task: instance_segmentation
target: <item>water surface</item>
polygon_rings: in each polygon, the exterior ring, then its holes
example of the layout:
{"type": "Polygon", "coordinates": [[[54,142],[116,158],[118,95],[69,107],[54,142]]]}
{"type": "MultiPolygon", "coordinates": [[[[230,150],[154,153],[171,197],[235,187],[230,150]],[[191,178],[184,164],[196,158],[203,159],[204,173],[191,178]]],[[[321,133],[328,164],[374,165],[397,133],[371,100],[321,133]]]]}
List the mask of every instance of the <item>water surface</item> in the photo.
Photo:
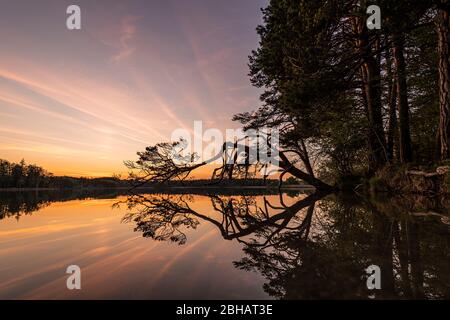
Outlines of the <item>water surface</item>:
{"type": "Polygon", "coordinates": [[[344,198],[331,195],[326,196],[304,192],[278,195],[260,191],[191,194],[149,194],[129,195],[106,191],[88,192],[0,192],[0,299],[369,299],[441,299],[450,297],[450,232],[447,200],[440,198],[388,198],[367,200],[354,196],[344,198]],[[382,290],[367,290],[365,268],[373,264],[380,266],[382,273],[382,290]],[[82,290],[68,290],[66,286],[66,267],[74,264],[80,266],[82,273],[82,290]]]}

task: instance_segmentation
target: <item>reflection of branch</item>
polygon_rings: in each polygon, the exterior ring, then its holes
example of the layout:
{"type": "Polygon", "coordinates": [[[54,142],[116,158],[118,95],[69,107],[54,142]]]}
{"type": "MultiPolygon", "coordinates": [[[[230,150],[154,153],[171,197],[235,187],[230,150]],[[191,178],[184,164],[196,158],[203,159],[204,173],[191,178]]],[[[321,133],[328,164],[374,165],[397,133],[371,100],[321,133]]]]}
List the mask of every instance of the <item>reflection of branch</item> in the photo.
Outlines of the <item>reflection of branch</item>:
{"type": "Polygon", "coordinates": [[[313,204],[323,196],[321,195],[313,194],[299,201],[290,207],[288,207],[283,211],[279,213],[269,217],[264,220],[257,221],[253,219],[253,223],[246,228],[237,233],[231,234],[227,234],[221,229],[223,235],[225,239],[229,239],[242,238],[263,229],[267,230],[271,227],[275,227],[275,231],[271,231],[273,234],[277,233],[286,228],[289,223],[294,216],[301,210],[313,204]]]}
{"type": "MultiPolygon", "coordinates": [[[[137,209],[133,212],[127,213],[123,219],[124,222],[135,222],[137,226],[134,230],[143,232],[144,236],[153,238],[157,240],[170,240],[182,244],[186,242],[186,235],[179,229],[183,227],[195,229],[199,222],[199,218],[216,226],[224,239],[229,240],[236,239],[240,242],[245,237],[262,230],[269,230],[275,235],[285,229],[289,229],[288,225],[292,218],[302,209],[312,205],[324,195],[315,193],[297,202],[289,207],[275,208],[264,198],[264,207],[258,206],[254,198],[245,196],[241,199],[232,198],[224,199],[218,196],[210,196],[212,208],[216,211],[221,213],[221,220],[219,221],[196,211],[190,207],[187,201],[181,196],[148,196],[138,195],[130,196],[126,202],[129,210],[137,209]],[[283,209],[283,211],[270,215],[269,208],[283,209]]],[[[300,227],[306,229],[310,222],[305,220],[300,227]]],[[[308,212],[306,218],[310,219],[313,214],[308,212]]]]}
{"type": "MultiPolygon", "coordinates": [[[[318,199],[315,200],[306,198],[303,200],[311,200],[309,201],[305,201],[303,208],[308,206],[307,212],[300,225],[293,227],[288,227],[289,222],[290,224],[291,219],[285,219],[280,225],[276,225],[276,229],[274,230],[266,228],[260,230],[262,231],[259,238],[266,239],[262,242],[253,241],[249,243],[242,241],[247,245],[252,247],[255,249],[259,247],[259,250],[263,250],[269,247],[274,247],[279,246],[286,241],[283,237],[279,237],[277,241],[272,240],[283,231],[296,232],[296,239],[302,239],[306,240],[308,237],[310,229],[315,206],[315,203],[318,199]]],[[[301,210],[300,208],[297,212],[301,210]]]]}
{"type": "Polygon", "coordinates": [[[166,197],[162,196],[155,196],[145,197],[141,195],[134,195],[127,199],[126,204],[130,210],[137,208],[137,212],[130,212],[125,215],[122,220],[124,222],[132,222],[136,223],[135,231],[141,231],[144,237],[150,237],[156,240],[169,240],[183,245],[187,240],[185,233],[180,230],[183,227],[195,229],[200,222],[190,216],[190,209],[183,196],[176,197],[175,202],[170,196],[166,197]],[[150,212],[153,214],[148,214],[150,212]]]}

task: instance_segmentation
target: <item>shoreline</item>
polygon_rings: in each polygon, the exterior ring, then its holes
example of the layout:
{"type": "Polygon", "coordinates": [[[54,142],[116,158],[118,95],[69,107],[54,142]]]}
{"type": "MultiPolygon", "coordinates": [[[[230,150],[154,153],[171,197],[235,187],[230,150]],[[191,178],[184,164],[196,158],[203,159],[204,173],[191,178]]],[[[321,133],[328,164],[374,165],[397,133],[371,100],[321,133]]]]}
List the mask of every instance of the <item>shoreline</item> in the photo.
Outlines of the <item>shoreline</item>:
{"type": "MultiPolygon", "coordinates": [[[[210,190],[219,189],[235,189],[258,190],[270,189],[293,190],[314,190],[315,188],[309,185],[291,185],[283,186],[279,188],[275,186],[243,186],[235,185],[237,186],[223,185],[210,185],[206,186],[157,186],[139,187],[132,190],[182,190],[195,189],[195,190],[202,189],[210,190]]],[[[76,187],[72,188],[0,188],[0,192],[19,192],[42,191],[75,191],[73,190],[82,191],[110,190],[130,190],[132,187],[103,187],[83,188],[79,188],[76,187]]]]}

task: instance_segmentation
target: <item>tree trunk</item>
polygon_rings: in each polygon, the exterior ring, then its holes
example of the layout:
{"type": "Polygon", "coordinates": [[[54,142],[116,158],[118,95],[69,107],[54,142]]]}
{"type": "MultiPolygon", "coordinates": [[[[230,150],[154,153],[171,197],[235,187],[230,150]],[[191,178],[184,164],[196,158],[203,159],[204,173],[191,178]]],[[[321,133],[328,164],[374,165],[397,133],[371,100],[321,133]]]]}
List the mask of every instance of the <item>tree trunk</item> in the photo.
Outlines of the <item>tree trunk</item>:
{"type": "Polygon", "coordinates": [[[381,73],[380,66],[374,55],[369,39],[369,35],[365,23],[362,19],[356,18],[355,29],[359,38],[357,42],[358,52],[361,57],[362,63],[361,73],[363,82],[363,91],[365,95],[366,106],[369,125],[368,132],[369,147],[371,156],[370,167],[370,171],[375,171],[385,165],[387,159],[386,154],[386,145],[382,114],[381,89],[381,73]]]}
{"type": "Polygon", "coordinates": [[[437,25],[438,37],[438,58],[439,64],[438,68],[439,74],[439,102],[440,110],[439,131],[440,153],[441,159],[444,160],[449,158],[450,147],[449,143],[450,123],[450,78],[449,74],[450,56],[449,57],[450,51],[449,47],[450,43],[449,27],[450,29],[449,6],[448,0],[446,1],[442,8],[439,9],[437,25]]]}
{"type": "Polygon", "coordinates": [[[388,94],[388,113],[389,117],[388,121],[387,144],[387,150],[388,160],[391,164],[396,160],[395,154],[397,142],[397,104],[397,89],[396,82],[394,78],[392,70],[392,66],[391,53],[389,49],[386,52],[386,60],[388,79],[390,84],[388,94]]]}
{"type": "Polygon", "coordinates": [[[397,137],[397,109],[396,111],[397,89],[396,83],[397,82],[393,81],[390,89],[389,96],[389,112],[388,135],[387,148],[388,156],[389,163],[393,163],[395,158],[395,148],[397,137]]]}
{"type": "Polygon", "coordinates": [[[306,145],[303,139],[301,139],[299,143],[299,149],[301,150],[300,157],[305,166],[306,170],[308,174],[315,178],[314,170],[313,170],[306,145]]]}
{"type": "Polygon", "coordinates": [[[399,147],[400,163],[407,163],[412,161],[412,152],[411,141],[410,126],[409,113],[408,96],[406,76],[406,70],[404,54],[404,40],[402,35],[398,34],[394,34],[393,39],[393,52],[395,68],[395,76],[399,114],[399,147]]]}
{"type": "Polygon", "coordinates": [[[279,155],[280,159],[279,167],[283,169],[285,172],[289,173],[295,177],[302,180],[311,185],[315,187],[316,189],[325,191],[334,189],[333,187],[314,177],[304,172],[296,167],[292,164],[284,153],[280,151],[279,155]]]}

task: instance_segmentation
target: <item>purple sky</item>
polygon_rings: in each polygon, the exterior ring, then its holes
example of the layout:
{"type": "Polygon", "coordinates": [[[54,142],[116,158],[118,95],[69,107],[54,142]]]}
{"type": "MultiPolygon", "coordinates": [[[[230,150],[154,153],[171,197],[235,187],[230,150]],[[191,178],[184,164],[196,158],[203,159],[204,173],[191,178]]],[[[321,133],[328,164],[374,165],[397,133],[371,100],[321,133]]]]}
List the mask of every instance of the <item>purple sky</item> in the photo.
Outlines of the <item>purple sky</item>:
{"type": "Polygon", "coordinates": [[[230,121],[233,114],[254,109],[259,105],[259,91],[251,86],[248,76],[248,54],[257,47],[258,39],[255,29],[261,22],[260,8],[266,6],[267,0],[152,0],[130,1],[94,0],[79,1],[43,0],[38,1],[0,0],[0,158],[17,161],[24,157],[27,162],[36,163],[57,174],[100,176],[125,171],[121,161],[135,158],[135,152],[151,144],[169,139],[172,131],[178,128],[192,129],[194,120],[203,120],[205,128],[235,128],[239,125],[230,121]],[[66,7],[71,4],[78,4],[82,11],[82,30],[69,31],[66,27],[66,7]]]}

